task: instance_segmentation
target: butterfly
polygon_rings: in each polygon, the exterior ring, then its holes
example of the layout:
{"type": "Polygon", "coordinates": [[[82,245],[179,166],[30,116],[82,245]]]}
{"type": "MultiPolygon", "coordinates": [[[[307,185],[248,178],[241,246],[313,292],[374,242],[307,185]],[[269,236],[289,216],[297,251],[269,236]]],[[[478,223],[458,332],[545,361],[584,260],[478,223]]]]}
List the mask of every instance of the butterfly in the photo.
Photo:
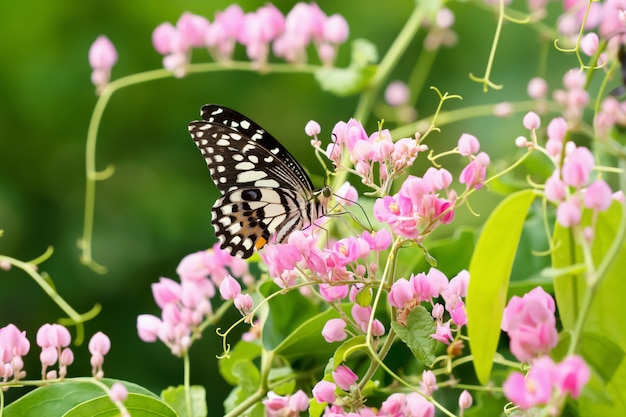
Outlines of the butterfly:
{"type": "Polygon", "coordinates": [[[284,243],[293,231],[307,228],[328,212],[328,200],[331,194],[330,187],[314,189],[312,181],[298,162],[275,138],[257,124],[238,112],[226,107],[214,105],[204,105],[201,110],[201,120],[190,122],[189,127],[190,134],[205,160],[213,181],[221,193],[221,197],[215,202],[212,211],[212,223],[222,248],[232,255],[246,259],[270,241],[274,243],[284,243]]]}

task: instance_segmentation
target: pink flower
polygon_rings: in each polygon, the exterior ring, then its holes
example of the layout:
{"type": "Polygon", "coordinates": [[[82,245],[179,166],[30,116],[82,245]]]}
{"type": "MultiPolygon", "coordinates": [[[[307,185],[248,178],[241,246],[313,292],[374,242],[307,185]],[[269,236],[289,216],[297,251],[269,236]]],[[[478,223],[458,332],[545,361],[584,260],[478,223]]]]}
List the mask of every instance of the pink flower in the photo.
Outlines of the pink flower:
{"type": "Polygon", "coordinates": [[[459,151],[462,156],[469,156],[478,153],[480,146],[480,144],[477,138],[471,134],[463,133],[458,141],[458,145],[459,151]]]}
{"type": "Polygon", "coordinates": [[[386,250],[391,244],[392,240],[392,236],[388,229],[382,228],[380,230],[371,232],[363,231],[362,238],[369,243],[371,250],[375,251],[379,251],[386,250]]]}
{"type": "Polygon", "coordinates": [[[90,66],[94,69],[106,69],[110,70],[117,61],[118,58],[116,50],[114,46],[106,36],[100,35],[91,46],[89,52],[89,60],[90,66]]]}
{"type": "Polygon", "coordinates": [[[161,277],[158,283],[152,284],[152,290],[153,296],[157,305],[162,308],[167,304],[171,303],[175,303],[179,301],[182,289],[180,284],[172,279],[161,277]]]}
{"type": "Polygon", "coordinates": [[[68,330],[64,326],[57,324],[43,324],[40,328],[37,333],[36,339],[37,345],[43,348],[52,347],[56,348],[65,347],[69,345],[71,341],[71,336],[68,330]]]}
{"type": "Polygon", "coordinates": [[[310,120],[305,126],[305,133],[309,136],[315,136],[321,133],[321,127],[318,122],[314,121],[315,120],[310,120]]]}
{"type": "Polygon", "coordinates": [[[243,316],[247,315],[251,312],[253,305],[253,301],[252,297],[248,294],[242,294],[240,293],[234,296],[234,304],[236,308],[240,311],[243,316]]]}
{"type": "Polygon", "coordinates": [[[407,393],[405,397],[406,401],[406,413],[405,415],[409,416],[430,417],[435,417],[435,408],[434,404],[430,402],[425,398],[421,395],[415,392],[407,393]]]}
{"type": "Polygon", "coordinates": [[[220,285],[219,290],[221,295],[225,300],[229,300],[234,298],[241,293],[241,285],[231,276],[229,276],[225,279],[224,279],[220,285]]]}
{"type": "Polygon", "coordinates": [[[510,339],[510,349],[518,360],[527,362],[542,354],[546,353],[556,346],[558,336],[556,328],[555,305],[554,299],[540,287],[536,287],[521,298],[516,296],[512,297],[505,309],[501,329],[506,331],[510,339]]]}
{"type": "Polygon", "coordinates": [[[594,166],[594,158],[590,151],[585,147],[578,147],[568,154],[564,161],[561,171],[561,175],[564,182],[567,185],[575,187],[581,187],[587,184],[591,172],[594,166]]]}
{"type": "Polygon", "coordinates": [[[612,191],[608,184],[603,179],[598,179],[586,188],[584,195],[584,203],[585,207],[595,210],[601,211],[605,211],[612,205],[612,191]]]}
{"type": "Polygon", "coordinates": [[[322,380],[317,383],[312,389],[312,393],[314,397],[318,403],[333,403],[336,397],[335,394],[336,385],[329,381],[322,380]]]}
{"type": "Polygon", "coordinates": [[[560,203],[557,209],[556,216],[558,223],[564,227],[569,227],[574,226],[579,224],[581,220],[582,214],[580,206],[577,202],[571,201],[565,201],[560,203]]]}
{"type": "Polygon", "coordinates": [[[553,175],[547,179],[545,185],[545,195],[548,200],[555,203],[559,203],[565,200],[566,196],[567,197],[565,184],[558,178],[558,175],[553,175]]]}
{"type": "Polygon", "coordinates": [[[450,321],[443,324],[438,322],[437,325],[436,333],[429,335],[433,338],[447,345],[454,340],[454,338],[451,332],[450,325],[450,321]]]}
{"type": "Polygon", "coordinates": [[[547,403],[551,397],[556,376],[557,367],[549,357],[545,356],[535,361],[526,377],[522,374],[517,372],[511,374],[503,385],[504,392],[507,398],[524,410],[534,406],[547,403]]]}
{"type": "Polygon", "coordinates": [[[391,106],[396,107],[404,105],[409,101],[410,97],[410,91],[408,87],[404,82],[400,81],[394,81],[388,85],[386,89],[384,94],[386,102],[391,106]]]}
{"type": "Polygon", "coordinates": [[[584,360],[579,356],[567,356],[562,362],[558,364],[557,369],[556,384],[560,391],[569,393],[574,398],[578,398],[579,395],[582,388],[590,379],[590,370],[584,360]]]}
{"type": "Polygon", "coordinates": [[[119,382],[114,382],[111,387],[109,396],[113,402],[123,402],[127,400],[128,394],[127,388],[121,383],[119,382]]]}
{"type": "Polygon", "coordinates": [[[420,382],[420,389],[424,395],[431,396],[435,390],[439,389],[436,384],[436,377],[434,373],[430,370],[425,370],[422,374],[422,379],[420,382]]]}
{"type": "Polygon", "coordinates": [[[403,278],[396,280],[392,286],[388,294],[388,300],[391,305],[396,308],[403,308],[406,303],[414,298],[413,286],[412,283],[403,278]]]}
{"type": "Polygon", "coordinates": [[[101,378],[104,374],[102,368],[104,360],[104,356],[109,352],[111,345],[110,340],[105,334],[101,332],[96,332],[89,341],[88,348],[92,356],[90,361],[92,368],[92,375],[97,378],[101,378]]]}
{"type": "Polygon", "coordinates": [[[527,88],[527,92],[530,97],[534,99],[545,99],[547,96],[548,88],[548,84],[543,78],[535,77],[529,81],[527,88]]]}
{"type": "Polygon", "coordinates": [[[541,124],[540,118],[539,117],[536,113],[531,111],[527,113],[524,117],[523,122],[524,127],[529,130],[535,130],[539,128],[541,124]]]}
{"type": "Polygon", "coordinates": [[[463,390],[459,397],[458,401],[459,407],[462,410],[469,408],[472,405],[473,401],[472,397],[467,390],[463,390]]]}
{"type": "Polygon", "coordinates": [[[349,33],[349,27],[347,22],[345,18],[338,14],[334,14],[326,18],[324,22],[323,33],[323,39],[328,42],[332,44],[339,44],[343,43],[348,39],[349,33]]]}
{"type": "Polygon", "coordinates": [[[338,318],[335,319],[331,319],[327,321],[322,330],[322,335],[326,341],[326,342],[330,343],[344,340],[348,337],[345,331],[346,325],[345,320],[338,318]]]}
{"type": "Polygon", "coordinates": [[[460,184],[466,184],[467,189],[473,188],[477,189],[481,189],[486,177],[486,169],[490,162],[489,156],[486,153],[482,152],[464,168],[460,175],[460,184]]]}
{"type": "Polygon", "coordinates": [[[146,314],[138,315],[137,322],[137,328],[138,334],[141,340],[145,342],[151,343],[156,341],[158,337],[160,326],[161,328],[162,323],[161,319],[153,315],[146,314]]]}
{"type": "Polygon", "coordinates": [[[332,372],[332,376],[334,381],[339,388],[345,391],[349,391],[352,386],[356,384],[358,377],[351,369],[344,365],[340,365],[332,372]]]}
{"type": "Polygon", "coordinates": [[[299,416],[301,412],[305,411],[308,407],[308,399],[305,393],[301,389],[292,395],[280,396],[271,391],[267,395],[267,399],[262,402],[266,406],[267,417],[295,417],[299,416]]]}
{"type": "Polygon", "coordinates": [[[92,82],[97,88],[98,92],[101,92],[103,88],[107,85],[110,79],[110,73],[112,66],[116,63],[118,58],[116,49],[109,39],[105,36],[99,36],[90,47],[89,54],[89,63],[93,70],[91,77],[92,82]]]}
{"type": "Polygon", "coordinates": [[[177,22],[176,28],[184,40],[184,43],[193,47],[200,47],[204,46],[206,34],[210,26],[209,22],[205,17],[186,12],[181,15],[181,16],[177,22]]]}

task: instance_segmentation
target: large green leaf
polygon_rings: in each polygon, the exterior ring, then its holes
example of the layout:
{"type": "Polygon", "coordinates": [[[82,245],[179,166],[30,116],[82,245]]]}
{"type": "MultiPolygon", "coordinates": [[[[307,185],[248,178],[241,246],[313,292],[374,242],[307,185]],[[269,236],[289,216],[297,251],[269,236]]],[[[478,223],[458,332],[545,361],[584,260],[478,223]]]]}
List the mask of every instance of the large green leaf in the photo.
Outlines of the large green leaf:
{"type": "MultiPolygon", "coordinates": [[[[59,416],[75,417],[114,416],[119,415],[119,411],[100,387],[88,382],[81,382],[67,381],[35,389],[9,405],[4,410],[3,417],[54,417],[59,416]]],[[[125,405],[134,417],[154,416],[165,417],[175,417],[176,413],[157,396],[141,386],[123,381],[117,381],[124,384],[129,393],[125,405]]],[[[106,379],[101,381],[110,387],[115,380],[106,379]]]]}
{"type": "MultiPolygon", "coordinates": [[[[580,350],[587,361],[595,370],[594,377],[611,378],[604,387],[604,391],[611,400],[610,402],[599,402],[589,398],[581,398],[578,405],[582,415],[588,416],[605,415],[626,415],[626,392],[623,387],[626,386],[626,364],[623,360],[618,365],[614,361],[598,360],[604,356],[619,357],[614,353],[617,345],[623,353],[626,349],[626,322],[622,308],[626,291],[626,281],[623,276],[626,269],[626,246],[622,246],[596,292],[589,312],[585,319],[584,331],[581,340],[580,350]]],[[[583,274],[563,274],[555,278],[555,293],[560,316],[564,330],[573,330],[579,317],[584,297],[588,289],[583,274]]],[[[614,241],[622,221],[622,205],[615,201],[611,208],[598,216],[592,250],[593,264],[598,267],[606,255],[614,241]]],[[[556,270],[583,263],[584,259],[579,245],[575,241],[569,230],[557,225],[554,235],[555,249],[553,253],[553,266],[556,270]]],[[[583,215],[582,224],[586,226],[591,224],[593,213],[586,211],[583,215]]]]}
{"type": "MultiPolygon", "coordinates": [[[[311,300],[303,296],[297,291],[289,291],[282,294],[278,294],[274,296],[268,302],[269,307],[267,316],[263,324],[262,335],[262,341],[265,349],[270,351],[275,349],[284,342],[287,337],[304,322],[318,313],[318,307],[313,304],[311,300]]],[[[282,290],[277,285],[268,281],[261,285],[259,290],[266,298],[282,290]]]]}
{"type": "Polygon", "coordinates": [[[532,190],[525,190],[511,195],[499,204],[486,222],[475,248],[469,267],[470,277],[467,299],[467,307],[469,344],[477,377],[482,384],[488,383],[499,338],[503,311],[505,307],[509,280],[524,222],[535,195],[532,190]]]}
{"type": "Polygon", "coordinates": [[[206,417],[208,414],[206,399],[206,389],[202,386],[191,386],[189,395],[190,397],[190,410],[188,409],[186,391],[184,385],[180,385],[176,387],[169,387],[161,393],[162,398],[173,408],[174,408],[180,417],[206,417]]]}

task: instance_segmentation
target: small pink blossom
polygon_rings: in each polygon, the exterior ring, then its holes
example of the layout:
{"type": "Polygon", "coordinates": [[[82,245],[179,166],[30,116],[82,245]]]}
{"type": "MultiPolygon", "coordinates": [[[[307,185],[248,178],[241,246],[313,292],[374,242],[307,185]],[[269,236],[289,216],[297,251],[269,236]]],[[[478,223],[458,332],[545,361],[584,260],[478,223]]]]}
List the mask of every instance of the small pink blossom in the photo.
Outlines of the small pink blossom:
{"type": "Polygon", "coordinates": [[[599,39],[597,33],[591,32],[582,37],[580,44],[581,49],[584,54],[588,56],[593,56],[597,51],[599,44],[599,39]]]}
{"type": "Polygon", "coordinates": [[[204,40],[209,27],[209,21],[205,17],[187,12],[184,12],[176,23],[176,28],[185,40],[185,43],[193,47],[200,47],[204,46],[204,40]]]}
{"type": "Polygon", "coordinates": [[[478,153],[480,148],[480,144],[477,138],[471,134],[463,133],[458,141],[458,145],[459,151],[462,156],[469,156],[478,153]]]}
{"type": "Polygon", "coordinates": [[[527,93],[531,98],[536,99],[544,99],[547,97],[548,89],[548,85],[544,78],[536,77],[530,80],[527,87],[527,93]]]}
{"type": "Polygon", "coordinates": [[[436,382],[436,377],[434,373],[430,370],[425,370],[422,374],[422,379],[420,382],[420,388],[423,394],[428,396],[432,396],[433,392],[438,389],[436,382]]]}
{"type": "Polygon", "coordinates": [[[410,91],[408,87],[404,82],[400,81],[394,81],[388,85],[385,91],[385,100],[389,105],[393,107],[397,107],[405,105],[409,101],[410,97],[410,91]]]}
{"type": "Polygon", "coordinates": [[[315,120],[310,120],[305,126],[305,132],[307,135],[312,137],[318,135],[321,131],[321,127],[318,122],[314,121],[315,120]]]}
{"type": "Polygon", "coordinates": [[[594,166],[594,158],[588,148],[584,147],[578,147],[568,154],[564,161],[561,171],[561,176],[565,184],[574,187],[581,187],[587,184],[590,175],[594,166]]]}
{"type": "Polygon", "coordinates": [[[573,201],[563,201],[557,208],[556,217],[559,224],[564,227],[570,227],[578,225],[580,222],[582,217],[582,213],[581,208],[579,204],[573,201]]]}
{"type": "Polygon", "coordinates": [[[559,363],[557,368],[556,383],[557,386],[561,392],[566,392],[571,395],[572,398],[578,398],[583,386],[590,380],[590,369],[583,359],[579,356],[569,356],[559,363]]]}
{"type": "Polygon", "coordinates": [[[109,396],[113,402],[123,402],[127,400],[128,394],[127,388],[121,383],[119,382],[114,382],[111,387],[109,396]]]}
{"type": "Polygon", "coordinates": [[[358,377],[351,369],[344,365],[340,365],[332,372],[332,376],[334,381],[339,388],[345,391],[349,391],[352,386],[356,384],[358,377]]]}
{"type": "Polygon", "coordinates": [[[327,321],[322,330],[322,335],[326,341],[329,343],[346,340],[347,334],[345,330],[346,324],[344,320],[339,318],[335,318],[327,321]]]}
{"type": "Polygon", "coordinates": [[[329,381],[322,380],[315,385],[312,390],[313,397],[315,398],[318,403],[333,403],[336,397],[335,394],[336,385],[329,381]]]}
{"type": "Polygon", "coordinates": [[[524,127],[529,130],[535,130],[539,128],[541,124],[540,118],[539,117],[536,113],[531,111],[527,113],[524,117],[523,122],[524,127]]]}
{"type": "Polygon", "coordinates": [[[436,333],[429,335],[433,338],[447,345],[454,340],[450,327],[450,321],[445,323],[437,323],[436,333]]]}
{"type": "Polygon", "coordinates": [[[538,356],[546,353],[556,346],[558,336],[556,328],[555,309],[555,300],[540,287],[537,287],[522,297],[514,296],[510,299],[505,309],[501,329],[506,331],[510,339],[510,349],[518,360],[528,362],[538,356]]]}
{"type": "Polygon", "coordinates": [[[467,390],[463,390],[459,397],[458,401],[459,409],[464,410],[472,406],[473,402],[473,399],[471,395],[467,390]]]}
{"type": "Polygon", "coordinates": [[[605,211],[612,205],[612,191],[608,184],[603,179],[599,179],[595,181],[585,189],[584,198],[584,203],[585,207],[595,210],[601,211],[605,211]]]}
{"type": "Polygon", "coordinates": [[[534,406],[547,403],[552,395],[553,387],[555,376],[555,366],[551,359],[547,357],[543,357],[535,362],[526,377],[521,373],[517,372],[511,373],[503,385],[503,389],[506,397],[524,411],[534,406]]]}
{"type": "Polygon", "coordinates": [[[111,345],[110,339],[102,332],[96,332],[89,341],[88,348],[92,356],[90,361],[92,368],[92,375],[97,378],[101,378],[104,374],[102,368],[104,360],[104,356],[109,352],[111,345]]]}
{"type": "Polygon", "coordinates": [[[232,276],[228,276],[221,283],[219,288],[220,294],[225,300],[229,300],[234,298],[241,293],[241,286],[232,276]]]}

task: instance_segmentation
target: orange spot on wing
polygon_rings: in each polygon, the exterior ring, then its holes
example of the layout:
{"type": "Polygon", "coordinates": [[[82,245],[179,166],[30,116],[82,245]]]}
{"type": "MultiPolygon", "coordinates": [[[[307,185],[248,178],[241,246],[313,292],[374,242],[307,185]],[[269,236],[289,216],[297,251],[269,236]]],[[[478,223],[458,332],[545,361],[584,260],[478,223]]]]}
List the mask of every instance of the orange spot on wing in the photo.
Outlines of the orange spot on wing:
{"type": "Polygon", "coordinates": [[[267,242],[267,241],[265,238],[261,237],[259,237],[255,243],[255,247],[258,251],[259,250],[264,247],[267,242]]]}

